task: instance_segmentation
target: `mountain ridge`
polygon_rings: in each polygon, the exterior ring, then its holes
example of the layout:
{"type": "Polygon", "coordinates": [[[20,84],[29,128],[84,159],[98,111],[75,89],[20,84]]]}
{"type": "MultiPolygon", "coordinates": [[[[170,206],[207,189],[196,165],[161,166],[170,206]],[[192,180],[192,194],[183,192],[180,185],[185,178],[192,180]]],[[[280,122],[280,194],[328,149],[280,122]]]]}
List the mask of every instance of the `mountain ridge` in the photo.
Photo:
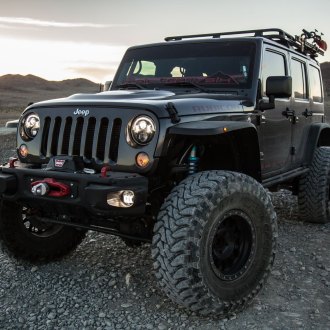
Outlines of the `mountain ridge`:
{"type": "Polygon", "coordinates": [[[84,78],[67,79],[59,81],[47,80],[43,78],[36,76],[32,74],[25,75],[15,74],[7,74],[0,77],[0,88],[4,88],[8,89],[20,87],[21,88],[34,88],[38,87],[39,88],[46,89],[50,87],[56,88],[60,88],[62,86],[69,86],[76,87],[80,86],[85,87],[89,87],[93,88],[99,85],[91,81],[84,78]]]}
{"type": "Polygon", "coordinates": [[[60,81],[49,81],[40,77],[30,74],[26,75],[14,74],[7,74],[0,77],[0,110],[23,110],[29,102],[37,102],[45,100],[66,97],[78,93],[94,93],[99,92],[100,85],[84,78],[67,79],[60,81]]]}

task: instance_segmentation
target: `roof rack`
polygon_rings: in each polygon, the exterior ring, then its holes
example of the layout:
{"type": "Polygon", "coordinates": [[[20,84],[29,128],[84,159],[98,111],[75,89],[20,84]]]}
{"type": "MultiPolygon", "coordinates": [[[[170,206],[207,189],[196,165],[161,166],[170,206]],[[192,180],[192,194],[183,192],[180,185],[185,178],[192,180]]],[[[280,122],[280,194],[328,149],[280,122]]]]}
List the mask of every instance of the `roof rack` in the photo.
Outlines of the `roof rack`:
{"type": "Polygon", "coordinates": [[[209,37],[214,38],[220,38],[224,36],[228,36],[235,35],[237,36],[242,35],[256,37],[263,37],[285,45],[314,58],[318,56],[318,54],[325,55],[323,50],[327,50],[325,45],[325,49],[319,44],[320,42],[325,43],[321,38],[321,35],[316,35],[317,30],[314,32],[308,32],[304,30],[302,36],[293,36],[286,32],[281,29],[275,28],[266,28],[268,29],[248,30],[228,32],[212,33],[192,35],[187,35],[167,37],[164,40],[168,42],[173,41],[177,41],[185,39],[201,38],[205,38],[209,37]],[[306,41],[306,39],[309,39],[312,38],[314,43],[313,44],[306,41]]]}

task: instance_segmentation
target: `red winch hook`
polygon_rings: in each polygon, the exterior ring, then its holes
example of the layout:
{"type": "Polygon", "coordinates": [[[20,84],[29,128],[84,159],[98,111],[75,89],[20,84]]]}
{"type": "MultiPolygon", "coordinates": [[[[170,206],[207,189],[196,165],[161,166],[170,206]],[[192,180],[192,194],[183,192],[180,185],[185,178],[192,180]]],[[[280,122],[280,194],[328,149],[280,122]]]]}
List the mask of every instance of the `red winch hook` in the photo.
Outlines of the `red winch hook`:
{"type": "Polygon", "coordinates": [[[53,197],[64,197],[70,194],[70,187],[67,185],[63,183],[59,182],[52,178],[45,178],[47,179],[32,182],[31,185],[31,189],[32,193],[36,195],[40,195],[44,196],[45,195],[53,197]]]}

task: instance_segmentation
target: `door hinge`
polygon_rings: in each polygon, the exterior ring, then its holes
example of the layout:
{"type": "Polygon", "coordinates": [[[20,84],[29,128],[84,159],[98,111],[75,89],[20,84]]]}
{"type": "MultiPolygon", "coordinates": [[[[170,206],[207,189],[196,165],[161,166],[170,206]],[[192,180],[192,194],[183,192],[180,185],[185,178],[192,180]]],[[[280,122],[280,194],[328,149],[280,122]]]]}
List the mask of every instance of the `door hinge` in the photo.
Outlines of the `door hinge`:
{"type": "Polygon", "coordinates": [[[266,122],[266,117],[263,115],[261,114],[257,116],[257,125],[260,126],[261,124],[265,124],[266,122]]]}

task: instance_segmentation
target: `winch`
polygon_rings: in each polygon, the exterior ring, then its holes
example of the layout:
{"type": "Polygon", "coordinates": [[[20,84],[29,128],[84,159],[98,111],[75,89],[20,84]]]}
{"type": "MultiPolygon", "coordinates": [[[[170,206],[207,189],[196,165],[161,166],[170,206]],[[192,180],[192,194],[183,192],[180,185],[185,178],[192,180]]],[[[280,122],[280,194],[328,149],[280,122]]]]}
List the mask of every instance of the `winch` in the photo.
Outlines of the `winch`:
{"type": "Polygon", "coordinates": [[[41,196],[62,197],[68,196],[70,193],[70,187],[64,183],[56,181],[55,179],[51,178],[45,178],[45,179],[37,181],[32,182],[31,185],[31,191],[34,195],[41,196]]]}

